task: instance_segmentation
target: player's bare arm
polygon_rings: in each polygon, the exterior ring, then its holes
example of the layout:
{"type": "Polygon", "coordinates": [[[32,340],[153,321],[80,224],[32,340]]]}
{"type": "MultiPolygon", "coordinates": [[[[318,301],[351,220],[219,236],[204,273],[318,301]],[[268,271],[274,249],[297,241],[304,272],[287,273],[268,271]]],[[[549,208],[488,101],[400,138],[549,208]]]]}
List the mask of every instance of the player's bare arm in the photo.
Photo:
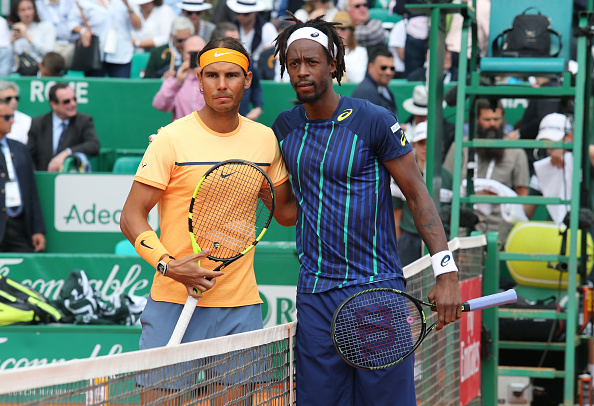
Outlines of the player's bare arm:
{"type": "Polygon", "coordinates": [[[293,226],[296,224],[296,215],[297,211],[296,200],[291,183],[288,179],[285,182],[275,187],[276,205],[274,213],[274,217],[279,224],[286,227],[293,226]]]}
{"type": "MultiPolygon", "coordinates": [[[[407,204],[413,216],[416,227],[428,250],[431,255],[448,250],[447,241],[442,223],[422,177],[411,152],[386,162],[384,164],[400,188],[407,200],[407,204]]],[[[457,272],[447,272],[436,277],[436,283],[428,296],[429,301],[437,305],[438,319],[437,331],[441,329],[446,325],[459,319],[462,314],[461,307],[462,303],[458,281],[457,272]]]]}
{"type": "MultiPolygon", "coordinates": [[[[123,233],[130,242],[134,244],[138,236],[144,232],[152,230],[147,220],[149,212],[157,203],[160,199],[163,192],[162,190],[134,181],[131,190],[122,210],[120,223],[120,227],[123,233]]],[[[205,251],[199,254],[193,254],[182,258],[178,258],[169,262],[167,276],[185,285],[189,294],[197,298],[201,296],[193,292],[192,287],[197,287],[203,292],[213,287],[216,281],[215,277],[222,276],[224,272],[215,272],[202,268],[198,265],[198,261],[208,255],[208,251],[205,251]],[[213,278],[209,281],[205,278],[213,278]]]]}

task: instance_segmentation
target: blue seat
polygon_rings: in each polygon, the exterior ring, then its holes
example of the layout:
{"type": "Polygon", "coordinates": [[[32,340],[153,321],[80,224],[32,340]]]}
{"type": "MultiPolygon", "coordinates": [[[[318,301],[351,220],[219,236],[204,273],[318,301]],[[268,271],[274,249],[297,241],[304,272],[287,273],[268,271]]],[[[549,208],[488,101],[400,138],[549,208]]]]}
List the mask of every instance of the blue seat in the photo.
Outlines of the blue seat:
{"type": "Polygon", "coordinates": [[[116,159],[113,167],[112,172],[116,173],[135,174],[142,159],[142,156],[121,156],[116,159]]]}
{"type": "Polygon", "coordinates": [[[114,254],[117,255],[138,255],[133,245],[126,239],[125,239],[118,242],[115,247],[114,254]]]}
{"type": "MultiPolygon", "coordinates": [[[[570,52],[572,14],[573,8],[573,0],[549,0],[545,1],[525,0],[498,0],[491,3],[491,8],[489,34],[489,47],[488,56],[481,59],[480,68],[482,73],[524,73],[529,74],[548,73],[557,74],[566,71],[570,52]],[[558,57],[532,58],[494,57],[492,48],[493,42],[500,33],[511,27],[515,16],[522,13],[532,5],[551,20],[551,28],[561,34],[562,47],[558,57]]],[[[552,54],[558,50],[557,40],[551,39],[552,54]]],[[[527,13],[536,13],[533,8],[527,13]]]]}
{"type": "Polygon", "coordinates": [[[148,61],[150,57],[150,52],[145,52],[143,53],[134,53],[131,63],[131,72],[130,77],[138,79],[143,77],[148,61]]]}

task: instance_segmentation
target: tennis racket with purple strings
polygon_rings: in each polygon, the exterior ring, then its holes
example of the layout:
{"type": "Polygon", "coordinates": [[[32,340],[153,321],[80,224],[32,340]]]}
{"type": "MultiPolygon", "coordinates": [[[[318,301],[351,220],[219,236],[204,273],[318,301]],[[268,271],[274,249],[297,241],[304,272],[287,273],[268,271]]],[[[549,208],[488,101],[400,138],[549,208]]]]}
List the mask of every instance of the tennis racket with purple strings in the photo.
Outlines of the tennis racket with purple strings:
{"type": "MultiPolygon", "coordinates": [[[[412,354],[430,332],[435,329],[437,322],[427,328],[427,320],[422,306],[435,307],[435,305],[415,298],[399,290],[384,288],[375,288],[361,291],[347,298],[335,311],[331,326],[333,344],[341,358],[351,366],[368,370],[381,369],[396,365],[412,354]]],[[[504,292],[469,300],[463,303],[462,312],[475,311],[514,302],[518,300],[515,290],[511,289],[504,292]]]]}

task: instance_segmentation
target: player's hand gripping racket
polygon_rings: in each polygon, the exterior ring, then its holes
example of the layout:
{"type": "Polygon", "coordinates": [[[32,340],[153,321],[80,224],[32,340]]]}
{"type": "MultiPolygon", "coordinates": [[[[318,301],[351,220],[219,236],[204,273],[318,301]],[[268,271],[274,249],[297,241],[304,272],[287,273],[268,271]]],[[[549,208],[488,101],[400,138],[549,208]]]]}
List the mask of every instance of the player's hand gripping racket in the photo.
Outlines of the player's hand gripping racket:
{"type": "MultiPolygon", "coordinates": [[[[189,212],[189,230],[194,254],[210,248],[208,259],[222,263],[214,270],[218,271],[245,255],[259,242],[267,230],[273,215],[275,204],[274,189],[271,181],[267,174],[255,164],[242,160],[228,160],[211,167],[200,180],[192,197],[189,212]]],[[[197,304],[198,300],[189,296],[167,346],[175,345],[180,343],[197,304]]],[[[195,288],[195,293],[201,293],[195,288]]]]}
{"type": "MultiPolygon", "coordinates": [[[[429,333],[436,327],[436,323],[427,328],[425,314],[421,305],[434,307],[435,305],[419,300],[399,290],[383,288],[375,288],[359,292],[346,299],[335,311],[331,326],[333,344],[341,358],[351,366],[369,370],[386,368],[397,364],[413,353],[429,333]]],[[[462,312],[474,311],[514,302],[518,300],[515,290],[511,289],[503,292],[470,300],[463,303],[462,312]]]]}

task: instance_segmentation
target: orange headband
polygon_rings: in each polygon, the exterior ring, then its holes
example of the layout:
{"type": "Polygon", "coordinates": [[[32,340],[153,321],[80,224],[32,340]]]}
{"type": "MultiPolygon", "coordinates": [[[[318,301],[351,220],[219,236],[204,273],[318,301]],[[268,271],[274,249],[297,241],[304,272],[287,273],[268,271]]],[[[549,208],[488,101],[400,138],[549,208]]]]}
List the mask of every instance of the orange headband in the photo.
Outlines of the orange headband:
{"type": "Polygon", "coordinates": [[[247,57],[241,53],[232,49],[224,48],[216,48],[208,51],[204,53],[200,56],[200,66],[201,70],[208,65],[212,63],[219,62],[228,62],[233,63],[243,68],[243,70],[247,73],[249,66],[249,61],[247,57]]]}

